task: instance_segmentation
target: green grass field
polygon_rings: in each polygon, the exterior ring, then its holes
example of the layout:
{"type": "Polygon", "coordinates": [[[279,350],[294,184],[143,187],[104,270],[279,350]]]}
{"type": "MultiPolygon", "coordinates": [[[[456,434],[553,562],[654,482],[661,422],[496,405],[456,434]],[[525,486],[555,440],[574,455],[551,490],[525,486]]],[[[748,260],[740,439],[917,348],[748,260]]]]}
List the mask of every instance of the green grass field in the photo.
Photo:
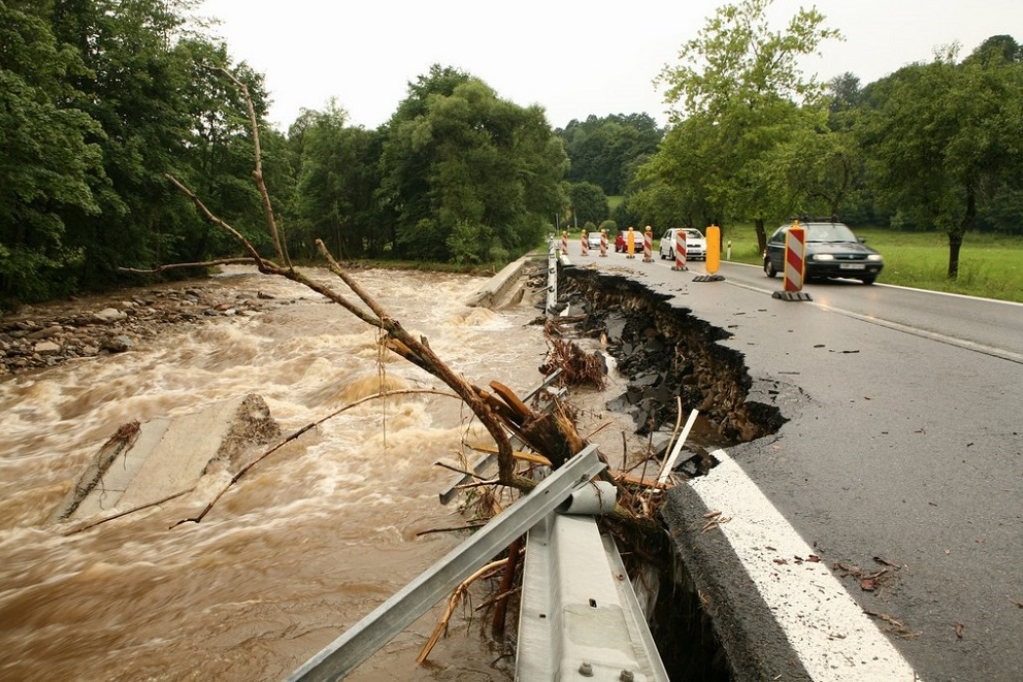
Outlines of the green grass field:
{"type": "MultiPolygon", "coordinates": [[[[854,230],[858,236],[866,238],[868,244],[884,256],[885,266],[877,282],[937,291],[1023,302],[1023,237],[975,233],[967,233],[960,253],[959,276],[955,281],[947,278],[949,250],[947,236],[943,233],[904,232],[875,228],[854,230]]],[[[732,261],[762,264],[753,226],[735,225],[726,229],[725,240],[732,240],[732,261]]]]}

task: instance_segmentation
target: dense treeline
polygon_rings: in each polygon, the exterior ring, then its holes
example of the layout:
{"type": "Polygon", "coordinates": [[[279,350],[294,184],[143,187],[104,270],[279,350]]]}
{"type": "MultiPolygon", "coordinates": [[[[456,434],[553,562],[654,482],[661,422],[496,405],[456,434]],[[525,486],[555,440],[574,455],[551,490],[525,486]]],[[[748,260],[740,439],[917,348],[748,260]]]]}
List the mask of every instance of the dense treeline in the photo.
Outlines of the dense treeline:
{"type": "Polygon", "coordinates": [[[169,173],[193,190],[213,213],[236,228],[259,248],[268,249],[261,198],[252,180],[254,146],[242,94],[232,78],[247,85],[260,126],[263,172],[291,257],[312,256],[314,238],[322,238],[340,258],[378,257],[480,263],[504,262],[536,246],[569,206],[566,152],[538,107],[523,108],[502,99],[483,82],[462,71],[436,66],[409,86],[408,95],[385,125],[374,131],[348,125],[346,112],[332,104],[323,111],[304,111],[286,135],[265,124],[268,101],[261,74],[231,60],[226,46],[213,40],[193,17],[191,0],[0,0],[0,308],[126,282],[125,267],[143,269],[171,263],[196,263],[236,254],[237,246],[223,231],[206,222],[164,176],[169,173]]]}
{"type": "MultiPolygon", "coordinates": [[[[171,172],[196,189],[219,214],[259,241],[252,218],[259,215],[260,199],[250,180],[254,145],[247,134],[240,92],[215,71],[229,64],[225,48],[187,29],[184,3],[155,0],[1,0],[0,5],[0,247],[0,303],[40,300],[119,282],[118,267],[196,261],[229,247],[224,235],[199,218],[189,203],[173,191],[163,174],[171,172]]],[[[232,70],[250,89],[257,112],[265,114],[267,102],[260,75],[239,64],[232,70]]],[[[269,158],[280,152],[284,140],[266,139],[269,158]]]]}
{"type": "Polygon", "coordinates": [[[950,239],[950,276],[955,276],[959,245],[968,229],[1023,232],[1023,51],[1011,36],[993,36],[962,60],[954,49],[862,87],[853,73],[824,84],[803,77],[795,64],[837,34],[815,10],[801,10],[783,32],[769,30],[763,12],[772,0],[747,0],[720,9],[659,77],[674,115],[664,130],[646,113],[591,117],[552,131],[541,107],[517,107],[467,72],[435,65],[413,82],[389,121],[373,131],[350,125],[345,111],[332,102],[322,111],[305,110],[285,133],[265,124],[269,100],[261,74],[238,62],[192,15],[195,0],[0,0],[0,308],[132,281],[122,268],[144,268],[237,255],[236,244],[202,218],[164,176],[171,173],[259,248],[267,249],[261,198],[252,180],[254,145],[237,79],[248,87],[260,128],[263,171],[291,257],[314,257],[313,240],[320,237],[339,258],[395,258],[478,264],[501,263],[539,244],[545,234],[565,224],[696,225],[754,222],[762,238],[767,227],[794,214],[841,215],[847,222],[939,231],[950,239]],[[612,215],[607,196],[625,194],[612,215]]]}

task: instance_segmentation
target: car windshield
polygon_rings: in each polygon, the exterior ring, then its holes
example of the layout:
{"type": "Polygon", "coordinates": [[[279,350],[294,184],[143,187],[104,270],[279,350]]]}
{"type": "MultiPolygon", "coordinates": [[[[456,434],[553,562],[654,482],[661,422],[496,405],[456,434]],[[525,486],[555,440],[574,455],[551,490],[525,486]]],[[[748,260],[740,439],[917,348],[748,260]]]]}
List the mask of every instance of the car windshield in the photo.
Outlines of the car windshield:
{"type": "Polygon", "coordinates": [[[850,229],[845,225],[841,223],[820,223],[806,226],[808,242],[854,242],[858,241],[856,237],[850,229]]]}
{"type": "Polygon", "coordinates": [[[687,239],[703,239],[704,237],[699,231],[694,229],[686,230],[685,231],[687,239]]]}

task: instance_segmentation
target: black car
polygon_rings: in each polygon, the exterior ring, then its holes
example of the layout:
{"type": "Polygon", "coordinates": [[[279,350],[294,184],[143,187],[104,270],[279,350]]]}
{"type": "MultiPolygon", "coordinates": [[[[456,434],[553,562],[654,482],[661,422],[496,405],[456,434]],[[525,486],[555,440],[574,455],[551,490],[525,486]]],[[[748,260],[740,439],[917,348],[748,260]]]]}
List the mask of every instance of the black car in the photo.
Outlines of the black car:
{"type": "MultiPolygon", "coordinates": [[[[799,223],[806,231],[804,266],[804,280],[831,278],[857,278],[866,284],[873,284],[883,268],[883,258],[878,252],[864,244],[865,239],[857,238],[850,228],[839,222],[820,222],[808,221],[799,223]]],[[[793,223],[778,228],[770,237],[764,257],[764,270],[768,277],[775,277],[784,267],[786,233],[793,223]]]]}

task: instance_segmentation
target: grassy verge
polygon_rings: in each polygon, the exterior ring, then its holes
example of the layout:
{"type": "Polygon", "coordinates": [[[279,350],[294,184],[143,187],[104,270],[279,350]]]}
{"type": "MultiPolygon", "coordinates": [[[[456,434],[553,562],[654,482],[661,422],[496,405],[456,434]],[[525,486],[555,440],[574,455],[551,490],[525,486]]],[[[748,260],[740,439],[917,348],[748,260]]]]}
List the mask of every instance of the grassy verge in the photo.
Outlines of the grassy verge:
{"type": "MultiPolygon", "coordinates": [[[[959,276],[955,281],[947,278],[949,250],[947,236],[941,233],[903,232],[874,228],[859,228],[854,231],[885,257],[885,267],[877,282],[917,288],[1013,301],[1023,302],[1023,237],[975,233],[967,233],[960,253],[959,276]]],[[[761,265],[762,263],[753,225],[733,225],[726,230],[725,241],[732,241],[732,261],[761,265]]]]}

